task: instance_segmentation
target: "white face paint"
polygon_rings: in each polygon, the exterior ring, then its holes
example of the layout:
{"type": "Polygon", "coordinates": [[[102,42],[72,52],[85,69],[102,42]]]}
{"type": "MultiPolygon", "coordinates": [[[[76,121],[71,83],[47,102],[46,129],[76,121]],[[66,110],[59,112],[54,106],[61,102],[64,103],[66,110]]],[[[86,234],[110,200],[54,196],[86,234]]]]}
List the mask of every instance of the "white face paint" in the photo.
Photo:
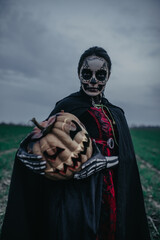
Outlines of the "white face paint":
{"type": "Polygon", "coordinates": [[[90,96],[97,96],[104,91],[106,83],[108,79],[109,72],[106,60],[100,57],[96,56],[88,56],[84,61],[82,66],[80,70],[80,74],[79,76],[81,83],[82,88],[85,93],[90,96]]]}

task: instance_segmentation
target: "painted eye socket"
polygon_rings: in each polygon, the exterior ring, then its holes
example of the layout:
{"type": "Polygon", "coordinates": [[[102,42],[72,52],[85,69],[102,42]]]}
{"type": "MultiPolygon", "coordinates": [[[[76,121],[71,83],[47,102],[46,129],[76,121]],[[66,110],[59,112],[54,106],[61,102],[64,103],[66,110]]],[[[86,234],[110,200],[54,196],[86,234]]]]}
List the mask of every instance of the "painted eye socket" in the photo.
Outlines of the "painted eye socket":
{"type": "MultiPolygon", "coordinates": [[[[93,74],[91,70],[89,69],[83,69],[82,72],[82,78],[85,80],[90,80],[91,79],[93,74]]],[[[96,73],[96,77],[98,81],[104,81],[106,77],[107,73],[105,70],[98,70],[96,73]]]]}
{"type": "Polygon", "coordinates": [[[82,71],[82,75],[83,79],[87,80],[91,79],[92,75],[92,71],[88,69],[83,69],[82,71]]]}
{"type": "Polygon", "coordinates": [[[96,72],[96,76],[97,80],[102,81],[104,81],[106,77],[107,73],[105,70],[99,70],[96,72]]]}

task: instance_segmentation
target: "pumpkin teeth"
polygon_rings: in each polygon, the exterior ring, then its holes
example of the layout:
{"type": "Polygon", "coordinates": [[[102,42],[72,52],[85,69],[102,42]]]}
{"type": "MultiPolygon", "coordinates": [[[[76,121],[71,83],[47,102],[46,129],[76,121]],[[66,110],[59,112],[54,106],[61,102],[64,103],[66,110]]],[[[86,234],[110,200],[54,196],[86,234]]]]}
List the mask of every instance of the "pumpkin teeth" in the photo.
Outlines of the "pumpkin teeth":
{"type": "Polygon", "coordinates": [[[71,158],[67,159],[68,160],[64,163],[68,166],[73,166],[73,160],[72,162],[71,158]]]}
{"type": "MultiPolygon", "coordinates": [[[[78,152],[78,157],[74,157],[74,153],[73,152],[71,157],[72,163],[72,165],[68,165],[67,162],[63,163],[63,171],[62,169],[58,171],[63,174],[66,173],[67,169],[67,168],[72,167],[75,169],[75,168],[78,164],[76,163],[81,162],[81,154],[86,154],[88,146],[89,146],[90,140],[88,134],[85,134],[87,141],[88,142],[84,141],[83,140],[82,145],[80,149],[83,149],[83,152],[82,150],[79,154],[78,152]]],[[[57,168],[58,170],[59,165],[57,168]]]]}
{"type": "MultiPolygon", "coordinates": [[[[77,151],[80,151],[77,155],[77,153],[75,153],[75,152],[71,154],[71,158],[69,158],[66,162],[61,164],[55,169],[52,168],[52,169],[46,171],[47,173],[52,172],[56,173],[60,173],[64,175],[66,174],[67,170],[67,168],[71,168],[71,166],[73,170],[74,169],[78,166],[78,162],[81,162],[81,154],[86,154],[88,146],[89,146],[90,140],[88,134],[85,134],[85,140],[87,139],[87,141],[83,141],[79,146],[78,145],[77,151]],[[83,150],[81,151],[79,150],[83,150]]],[[[44,151],[44,155],[47,155],[50,159],[48,160],[50,160],[52,156],[53,159],[51,161],[55,160],[55,156],[57,153],[58,156],[57,152],[62,152],[64,150],[59,148],[59,150],[58,148],[56,153],[56,154],[55,154],[51,156],[46,152],[46,154],[44,151]]]]}
{"type": "Polygon", "coordinates": [[[71,158],[74,157],[72,158],[77,158],[79,153],[79,151],[75,151],[77,152],[72,152],[71,154],[71,158]]]}
{"type": "Polygon", "coordinates": [[[84,148],[83,143],[82,141],[78,146],[76,150],[78,152],[84,151],[83,150],[84,148]]]}
{"type": "Polygon", "coordinates": [[[56,168],[57,169],[60,171],[64,171],[64,163],[59,164],[56,168]]]}
{"type": "Polygon", "coordinates": [[[81,162],[81,155],[79,153],[77,158],[74,158],[72,157],[73,166],[74,168],[78,165],[77,162],[81,162]]]}
{"type": "Polygon", "coordinates": [[[58,172],[64,175],[66,172],[68,167],[64,162],[63,166],[63,170],[61,170],[58,172]]]}
{"type": "Polygon", "coordinates": [[[55,171],[57,169],[51,168],[44,171],[47,173],[50,173],[55,171]]]}
{"type": "Polygon", "coordinates": [[[87,143],[86,141],[83,141],[84,149],[84,150],[79,153],[85,155],[87,151],[88,145],[89,147],[90,140],[88,134],[85,134],[87,139],[87,143]]]}
{"type": "Polygon", "coordinates": [[[88,141],[87,135],[86,137],[87,134],[86,133],[83,137],[83,140],[81,141],[86,142],[88,141]]]}

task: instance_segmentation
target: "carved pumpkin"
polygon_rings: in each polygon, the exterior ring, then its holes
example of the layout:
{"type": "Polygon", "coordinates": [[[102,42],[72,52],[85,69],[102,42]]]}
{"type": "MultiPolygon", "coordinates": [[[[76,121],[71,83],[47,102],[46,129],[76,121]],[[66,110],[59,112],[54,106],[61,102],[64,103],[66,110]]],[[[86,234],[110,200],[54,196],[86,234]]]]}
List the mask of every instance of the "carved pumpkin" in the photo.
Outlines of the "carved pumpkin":
{"type": "MultiPolygon", "coordinates": [[[[70,113],[66,113],[62,111],[62,112],[52,117],[41,125],[37,126],[41,128],[41,132],[38,128],[35,128],[33,137],[32,137],[35,142],[32,148],[32,152],[37,155],[40,155],[46,160],[47,164],[45,171],[45,176],[53,180],[68,179],[73,177],[74,173],[81,170],[81,165],[91,157],[92,153],[92,143],[86,130],[82,124],[77,117],[70,113]]],[[[35,124],[37,124],[34,119],[35,124]]]]}

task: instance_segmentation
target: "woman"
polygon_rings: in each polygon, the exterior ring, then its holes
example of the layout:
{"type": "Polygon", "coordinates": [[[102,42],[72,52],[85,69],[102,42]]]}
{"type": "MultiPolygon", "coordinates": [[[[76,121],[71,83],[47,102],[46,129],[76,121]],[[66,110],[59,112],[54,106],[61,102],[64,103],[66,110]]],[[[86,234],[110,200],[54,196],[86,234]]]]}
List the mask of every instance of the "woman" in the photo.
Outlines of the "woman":
{"type": "Polygon", "coordinates": [[[41,239],[66,240],[70,239],[85,240],[127,240],[138,239],[145,240],[150,239],[145,211],[142,191],[134,152],[130,135],[123,111],[122,109],[111,104],[104,96],[104,90],[111,73],[111,60],[107,53],[103,48],[97,47],[92,47],[84,52],[81,57],[78,66],[78,73],[81,84],[80,92],[74,93],[58,102],[49,117],[54,115],[62,110],[73,114],[80,119],[86,128],[94,144],[100,151],[103,156],[100,160],[96,154],[84,164],[82,170],[74,175],[73,179],[66,181],[53,181],[46,179],[43,175],[46,164],[46,162],[37,160],[40,156],[31,155],[26,152],[26,146],[30,140],[28,136],[22,143],[17,153],[12,179],[7,209],[2,230],[2,239],[41,239]],[[112,158],[112,156],[117,156],[111,164],[107,161],[112,158]]]}

